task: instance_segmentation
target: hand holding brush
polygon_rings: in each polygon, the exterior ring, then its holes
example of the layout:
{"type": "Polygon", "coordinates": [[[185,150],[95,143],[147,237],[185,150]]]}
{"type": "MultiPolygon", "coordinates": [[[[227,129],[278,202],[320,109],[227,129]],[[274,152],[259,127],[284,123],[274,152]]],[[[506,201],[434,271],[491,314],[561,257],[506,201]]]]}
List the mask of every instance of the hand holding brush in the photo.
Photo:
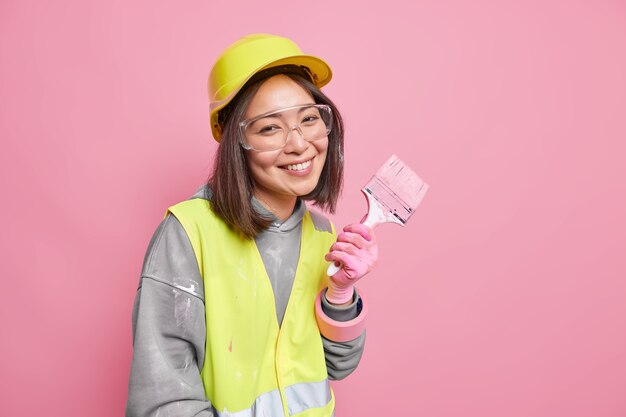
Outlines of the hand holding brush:
{"type": "Polygon", "coordinates": [[[353,287],[355,283],[369,272],[375,266],[378,256],[378,248],[372,228],[364,224],[354,223],[343,228],[343,232],[337,236],[337,241],[331,247],[325,257],[326,261],[335,262],[341,265],[337,272],[330,276],[326,299],[333,304],[344,304],[350,302],[353,296],[353,287]]]}

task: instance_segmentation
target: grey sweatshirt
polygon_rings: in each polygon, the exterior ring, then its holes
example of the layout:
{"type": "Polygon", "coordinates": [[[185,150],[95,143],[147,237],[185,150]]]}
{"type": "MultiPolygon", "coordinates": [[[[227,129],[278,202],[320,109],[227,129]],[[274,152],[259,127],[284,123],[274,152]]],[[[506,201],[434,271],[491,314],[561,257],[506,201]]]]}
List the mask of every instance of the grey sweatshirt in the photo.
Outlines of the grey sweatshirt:
{"type": "MultiPolygon", "coordinates": [[[[156,230],[149,244],[145,257],[132,315],[133,341],[134,348],[129,383],[129,393],[126,411],[127,417],[168,416],[184,417],[189,416],[215,416],[211,402],[206,398],[200,374],[203,365],[206,337],[205,311],[203,282],[189,238],[175,216],[167,215],[156,230]]],[[[282,223],[253,198],[254,209],[273,218],[275,222],[255,239],[273,288],[278,321],[281,325],[291,290],[299,257],[302,219],[307,209],[304,203],[299,200],[291,216],[282,223]]],[[[365,337],[364,331],[357,339],[341,343],[322,338],[329,379],[343,379],[356,369],[363,352],[365,337]]],[[[322,297],[322,307],[328,316],[339,321],[351,320],[359,314],[360,297],[355,292],[352,305],[344,307],[333,306],[322,297]]],[[[330,222],[318,213],[310,212],[314,225],[319,230],[330,231],[330,222]]],[[[210,198],[210,190],[201,186],[192,198],[210,198]]]]}

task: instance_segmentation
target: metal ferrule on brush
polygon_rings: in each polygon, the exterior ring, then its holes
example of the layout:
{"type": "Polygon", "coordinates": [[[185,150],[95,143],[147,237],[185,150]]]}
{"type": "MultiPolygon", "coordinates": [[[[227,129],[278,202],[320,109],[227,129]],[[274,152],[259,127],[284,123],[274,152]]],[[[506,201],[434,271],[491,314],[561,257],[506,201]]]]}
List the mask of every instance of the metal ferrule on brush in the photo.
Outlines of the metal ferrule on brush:
{"type": "Polygon", "coordinates": [[[368,226],[373,227],[381,223],[392,222],[404,226],[414,211],[395,193],[375,176],[374,176],[366,186],[362,190],[368,201],[368,215],[363,223],[368,226]]]}

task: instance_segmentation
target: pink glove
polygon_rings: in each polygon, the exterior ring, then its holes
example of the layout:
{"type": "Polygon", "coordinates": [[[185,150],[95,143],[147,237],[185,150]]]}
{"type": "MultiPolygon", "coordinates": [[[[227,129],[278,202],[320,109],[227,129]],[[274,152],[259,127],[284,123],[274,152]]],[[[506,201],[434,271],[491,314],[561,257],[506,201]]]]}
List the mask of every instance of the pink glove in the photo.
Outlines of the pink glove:
{"type": "Polygon", "coordinates": [[[374,236],[373,229],[360,223],[353,223],[343,228],[343,232],[337,236],[337,241],[331,247],[329,252],[325,257],[326,261],[335,262],[340,262],[343,268],[330,277],[326,298],[330,303],[337,304],[343,304],[351,301],[353,294],[353,286],[357,281],[371,271],[375,265],[378,257],[378,247],[374,236]]]}

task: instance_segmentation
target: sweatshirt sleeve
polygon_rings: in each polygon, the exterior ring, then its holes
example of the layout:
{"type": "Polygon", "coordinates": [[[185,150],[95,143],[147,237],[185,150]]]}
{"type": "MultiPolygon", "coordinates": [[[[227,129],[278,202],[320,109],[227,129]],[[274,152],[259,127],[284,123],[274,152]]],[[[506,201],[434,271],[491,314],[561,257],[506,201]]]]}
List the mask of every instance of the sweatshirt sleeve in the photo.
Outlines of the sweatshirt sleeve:
{"type": "MultiPolygon", "coordinates": [[[[339,342],[328,339],[322,335],[323,344],[328,375],[331,380],[340,380],[345,378],[356,370],[364,351],[366,330],[360,336],[353,340],[345,342],[339,342]]],[[[343,307],[336,306],[331,304],[322,296],[322,308],[327,315],[331,318],[338,321],[348,321],[357,317],[360,312],[358,308],[360,297],[355,289],[353,297],[353,301],[350,305],[343,307]]]]}
{"type": "Polygon", "coordinates": [[[189,239],[175,216],[168,215],[158,227],[149,245],[145,258],[132,316],[133,332],[133,353],[126,410],[126,417],[142,417],[164,415],[214,417],[212,405],[206,398],[200,374],[203,365],[206,336],[205,313],[203,284],[189,239]]]}

